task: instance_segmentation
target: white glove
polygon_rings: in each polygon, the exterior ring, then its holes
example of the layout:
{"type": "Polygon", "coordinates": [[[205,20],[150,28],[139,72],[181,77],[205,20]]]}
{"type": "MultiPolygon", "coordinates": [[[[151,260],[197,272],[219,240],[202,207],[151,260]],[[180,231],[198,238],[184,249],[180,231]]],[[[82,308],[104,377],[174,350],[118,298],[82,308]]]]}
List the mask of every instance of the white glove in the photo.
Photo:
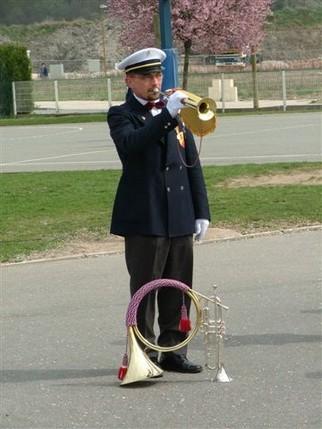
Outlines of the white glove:
{"type": "Polygon", "coordinates": [[[205,238],[206,232],[208,228],[209,224],[209,221],[206,219],[196,219],[195,222],[195,240],[200,241],[201,241],[205,238]]]}
{"type": "Polygon", "coordinates": [[[175,91],[168,99],[168,101],[166,107],[173,119],[178,113],[178,111],[184,107],[184,102],[187,98],[186,94],[183,93],[179,91],[175,91]]]}

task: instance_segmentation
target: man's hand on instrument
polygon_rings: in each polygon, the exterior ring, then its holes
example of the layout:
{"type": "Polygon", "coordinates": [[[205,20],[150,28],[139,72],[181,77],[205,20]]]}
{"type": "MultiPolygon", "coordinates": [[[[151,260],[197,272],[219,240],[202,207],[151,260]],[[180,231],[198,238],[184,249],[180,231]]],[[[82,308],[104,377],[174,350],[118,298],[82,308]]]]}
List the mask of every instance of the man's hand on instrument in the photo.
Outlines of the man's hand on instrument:
{"type": "Polygon", "coordinates": [[[175,91],[169,96],[166,108],[167,108],[170,114],[173,118],[178,114],[179,110],[183,108],[185,106],[185,102],[187,98],[186,94],[185,94],[180,91],[175,91]]]}
{"type": "Polygon", "coordinates": [[[195,240],[198,241],[202,241],[205,237],[209,225],[209,221],[206,219],[196,219],[195,222],[195,240]]]}

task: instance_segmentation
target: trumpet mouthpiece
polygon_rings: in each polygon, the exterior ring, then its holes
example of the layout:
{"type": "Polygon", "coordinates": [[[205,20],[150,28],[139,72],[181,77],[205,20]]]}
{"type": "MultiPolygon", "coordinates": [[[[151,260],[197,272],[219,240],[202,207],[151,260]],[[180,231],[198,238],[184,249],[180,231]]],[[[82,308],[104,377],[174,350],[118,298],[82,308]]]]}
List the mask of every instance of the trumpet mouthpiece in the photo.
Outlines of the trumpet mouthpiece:
{"type": "Polygon", "coordinates": [[[160,93],[160,89],[158,88],[154,88],[153,91],[155,94],[159,94],[160,93]]]}

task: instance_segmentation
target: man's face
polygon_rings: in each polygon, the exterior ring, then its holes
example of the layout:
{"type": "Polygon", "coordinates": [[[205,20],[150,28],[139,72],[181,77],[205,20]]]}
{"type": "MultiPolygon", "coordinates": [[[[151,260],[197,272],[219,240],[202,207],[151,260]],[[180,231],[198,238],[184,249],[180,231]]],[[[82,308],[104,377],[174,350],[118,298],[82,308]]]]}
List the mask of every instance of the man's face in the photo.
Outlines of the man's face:
{"type": "Polygon", "coordinates": [[[131,88],[134,94],[141,98],[151,101],[158,99],[160,95],[158,91],[155,91],[156,88],[160,90],[162,82],[162,77],[163,77],[161,72],[154,72],[147,75],[130,73],[125,77],[125,81],[128,87],[131,88]]]}

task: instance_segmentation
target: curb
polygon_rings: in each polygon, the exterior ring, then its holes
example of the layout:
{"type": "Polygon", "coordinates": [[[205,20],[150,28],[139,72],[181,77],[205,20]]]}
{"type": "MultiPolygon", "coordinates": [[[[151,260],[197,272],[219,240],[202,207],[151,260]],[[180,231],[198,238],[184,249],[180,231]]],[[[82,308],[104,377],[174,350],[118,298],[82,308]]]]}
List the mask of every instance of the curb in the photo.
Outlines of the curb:
{"type": "MultiPolygon", "coordinates": [[[[200,242],[195,242],[195,246],[205,245],[217,242],[238,241],[246,239],[250,239],[269,236],[280,235],[310,231],[317,231],[322,230],[322,224],[318,224],[320,225],[315,225],[303,227],[291,228],[279,230],[267,231],[255,233],[251,233],[242,235],[226,237],[215,239],[211,239],[200,242]]],[[[16,262],[0,263],[0,267],[6,267],[47,262],[51,262],[77,259],[94,257],[115,255],[124,253],[124,250],[111,250],[113,251],[108,251],[88,253],[84,253],[72,255],[68,255],[59,257],[35,259],[28,260],[16,262]]]]}
{"type": "Polygon", "coordinates": [[[246,239],[251,239],[261,237],[287,234],[321,230],[322,232],[322,224],[318,224],[320,225],[315,225],[303,227],[290,228],[278,230],[258,232],[259,233],[251,233],[237,236],[233,237],[226,237],[218,239],[214,239],[206,240],[197,244],[198,245],[202,245],[209,244],[215,242],[236,241],[246,239]]]}

